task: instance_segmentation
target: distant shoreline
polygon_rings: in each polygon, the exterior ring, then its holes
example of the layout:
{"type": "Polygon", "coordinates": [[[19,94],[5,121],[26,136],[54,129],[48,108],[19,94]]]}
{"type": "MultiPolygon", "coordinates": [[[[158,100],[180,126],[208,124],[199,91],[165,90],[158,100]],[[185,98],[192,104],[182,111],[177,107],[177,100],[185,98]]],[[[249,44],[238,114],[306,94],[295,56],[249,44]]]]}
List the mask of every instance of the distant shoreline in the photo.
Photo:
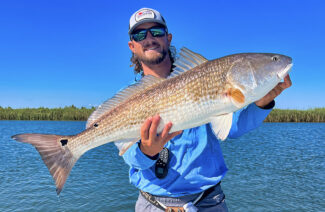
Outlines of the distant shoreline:
{"type": "Polygon", "coordinates": [[[265,122],[325,122],[325,108],[315,108],[313,109],[303,110],[283,109],[273,109],[269,115],[266,119],[265,122]]]}
{"type": "MultiPolygon", "coordinates": [[[[67,107],[61,108],[42,108],[44,107],[36,108],[29,108],[13,109],[9,107],[4,108],[0,106],[0,120],[38,120],[61,121],[86,121],[90,115],[95,109],[95,107],[89,108],[82,107],[78,108],[72,105],[67,107]]],[[[265,122],[325,122],[325,108],[316,108],[312,109],[304,110],[282,109],[275,109],[270,113],[265,122]]]]}

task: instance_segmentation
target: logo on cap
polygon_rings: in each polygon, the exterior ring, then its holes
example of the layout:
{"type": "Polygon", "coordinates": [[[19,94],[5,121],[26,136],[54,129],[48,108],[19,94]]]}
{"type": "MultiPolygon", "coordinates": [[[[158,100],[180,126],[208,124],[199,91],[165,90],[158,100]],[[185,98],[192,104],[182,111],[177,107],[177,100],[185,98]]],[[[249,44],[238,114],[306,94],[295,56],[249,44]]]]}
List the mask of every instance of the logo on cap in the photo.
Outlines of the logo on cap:
{"type": "Polygon", "coordinates": [[[153,11],[151,10],[144,10],[140,11],[136,14],[135,19],[138,23],[140,20],[147,19],[154,19],[155,17],[155,15],[153,11]]]}

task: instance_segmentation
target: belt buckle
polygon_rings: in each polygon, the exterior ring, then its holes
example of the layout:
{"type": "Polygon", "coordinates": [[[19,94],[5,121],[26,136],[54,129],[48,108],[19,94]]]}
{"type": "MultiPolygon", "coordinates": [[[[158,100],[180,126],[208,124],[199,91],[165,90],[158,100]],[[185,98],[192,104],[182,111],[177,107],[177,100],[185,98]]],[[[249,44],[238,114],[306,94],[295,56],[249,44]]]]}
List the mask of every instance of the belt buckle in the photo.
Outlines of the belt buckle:
{"type": "Polygon", "coordinates": [[[185,212],[184,208],[182,207],[167,207],[165,211],[166,212],[185,212]]]}

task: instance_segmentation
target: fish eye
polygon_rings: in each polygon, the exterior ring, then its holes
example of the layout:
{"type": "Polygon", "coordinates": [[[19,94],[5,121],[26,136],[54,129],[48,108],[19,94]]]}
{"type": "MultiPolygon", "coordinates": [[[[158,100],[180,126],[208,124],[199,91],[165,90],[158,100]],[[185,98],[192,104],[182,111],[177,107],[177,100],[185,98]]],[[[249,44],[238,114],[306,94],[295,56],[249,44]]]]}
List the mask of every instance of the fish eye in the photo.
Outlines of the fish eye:
{"type": "Polygon", "coordinates": [[[272,59],[272,61],[277,61],[279,59],[278,56],[273,56],[272,59]]]}

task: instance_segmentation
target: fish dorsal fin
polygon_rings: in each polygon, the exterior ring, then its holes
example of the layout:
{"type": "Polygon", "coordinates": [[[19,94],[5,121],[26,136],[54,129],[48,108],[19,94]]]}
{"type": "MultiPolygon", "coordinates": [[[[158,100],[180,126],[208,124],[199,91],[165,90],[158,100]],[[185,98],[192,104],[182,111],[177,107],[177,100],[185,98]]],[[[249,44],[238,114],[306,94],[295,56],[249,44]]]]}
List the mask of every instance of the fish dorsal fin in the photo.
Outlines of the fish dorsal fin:
{"type": "Polygon", "coordinates": [[[201,55],[190,50],[185,47],[183,47],[182,49],[181,47],[181,52],[179,53],[180,57],[174,62],[175,68],[174,68],[172,73],[171,73],[170,77],[174,77],[195,67],[199,65],[208,61],[206,58],[201,55]]]}
{"type": "Polygon", "coordinates": [[[132,84],[129,86],[121,90],[111,98],[107,100],[97,107],[97,108],[89,117],[87,121],[86,128],[88,128],[93,125],[96,121],[113,108],[125,101],[132,96],[144,90],[149,88],[154,85],[164,80],[163,78],[159,78],[151,75],[145,75],[139,82],[132,84]]]}
{"type": "Polygon", "coordinates": [[[233,113],[223,114],[225,115],[216,116],[212,117],[211,122],[211,127],[213,130],[217,138],[222,141],[226,139],[228,135],[232,125],[233,113]]]}

